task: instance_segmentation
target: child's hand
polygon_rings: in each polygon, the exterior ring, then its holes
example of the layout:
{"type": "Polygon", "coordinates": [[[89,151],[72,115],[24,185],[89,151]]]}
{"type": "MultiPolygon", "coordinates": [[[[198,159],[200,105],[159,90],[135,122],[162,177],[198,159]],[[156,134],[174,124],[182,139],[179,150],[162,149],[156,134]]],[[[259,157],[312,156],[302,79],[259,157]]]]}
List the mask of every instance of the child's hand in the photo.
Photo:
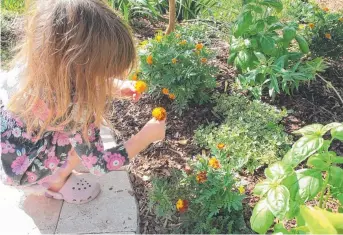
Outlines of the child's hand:
{"type": "Polygon", "coordinates": [[[147,122],[146,124],[142,129],[140,132],[141,136],[142,136],[148,140],[151,143],[161,140],[162,140],[165,138],[166,126],[166,122],[165,120],[161,121],[159,121],[154,118],[147,122]]]}
{"type": "Polygon", "coordinates": [[[116,80],[115,83],[116,86],[119,90],[121,97],[125,98],[129,98],[133,100],[131,101],[138,102],[141,97],[141,95],[140,93],[136,91],[135,86],[136,81],[126,81],[116,80]]]}
{"type": "Polygon", "coordinates": [[[165,120],[161,121],[159,121],[155,119],[151,119],[142,129],[141,131],[127,141],[124,145],[127,151],[129,158],[135,157],[138,153],[145,149],[148,145],[154,142],[161,140],[165,138],[166,125],[166,121],[165,120]]]}

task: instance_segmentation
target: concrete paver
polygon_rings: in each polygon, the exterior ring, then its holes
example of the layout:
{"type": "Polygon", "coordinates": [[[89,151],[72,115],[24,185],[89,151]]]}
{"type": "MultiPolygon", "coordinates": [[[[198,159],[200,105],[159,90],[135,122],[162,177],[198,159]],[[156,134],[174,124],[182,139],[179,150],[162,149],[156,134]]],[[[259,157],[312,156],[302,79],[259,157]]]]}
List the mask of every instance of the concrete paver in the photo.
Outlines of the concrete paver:
{"type": "Polygon", "coordinates": [[[65,203],[62,208],[57,228],[56,233],[91,234],[116,233],[133,233],[137,232],[138,226],[138,222],[137,205],[134,196],[130,195],[131,185],[126,171],[118,171],[116,172],[112,172],[98,179],[102,187],[102,191],[98,198],[84,205],[77,205],[65,203]]]}

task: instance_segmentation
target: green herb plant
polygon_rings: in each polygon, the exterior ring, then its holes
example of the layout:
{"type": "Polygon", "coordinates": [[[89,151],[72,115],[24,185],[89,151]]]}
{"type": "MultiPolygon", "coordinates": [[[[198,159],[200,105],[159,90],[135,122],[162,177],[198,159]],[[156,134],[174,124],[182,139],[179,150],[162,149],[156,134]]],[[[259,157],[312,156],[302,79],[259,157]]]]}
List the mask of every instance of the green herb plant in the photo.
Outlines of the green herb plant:
{"type": "Polygon", "coordinates": [[[288,114],[286,110],[281,111],[270,105],[257,100],[251,101],[246,97],[237,95],[233,96],[223,95],[218,96],[214,96],[214,105],[213,112],[220,120],[219,124],[214,123],[197,129],[194,136],[196,143],[203,147],[211,149],[216,149],[218,143],[224,143],[226,147],[222,151],[227,155],[231,165],[238,171],[244,170],[241,168],[246,168],[249,172],[253,172],[257,169],[264,165],[278,161],[288,150],[292,142],[290,138],[284,131],[284,127],[278,123],[288,114]]]}
{"type": "Polygon", "coordinates": [[[238,69],[239,73],[237,81],[240,87],[245,90],[249,90],[255,98],[261,98],[263,89],[268,88],[270,96],[274,97],[277,93],[284,92],[288,94],[299,87],[300,82],[307,81],[314,79],[317,71],[323,70],[323,61],[319,57],[311,61],[304,61],[300,58],[309,53],[309,47],[307,42],[304,37],[297,33],[298,24],[290,24],[282,23],[276,15],[277,12],[281,12],[283,8],[281,1],[275,0],[248,0],[244,6],[233,27],[233,35],[231,40],[230,55],[227,63],[233,64],[238,69]]]}
{"type": "Polygon", "coordinates": [[[333,198],[339,201],[341,211],[343,208],[343,169],[338,165],[343,163],[343,156],[337,156],[336,152],[330,150],[330,146],[334,140],[343,141],[343,123],[332,123],[327,125],[315,124],[307,126],[295,132],[294,133],[302,136],[292,147],[282,160],[271,165],[265,170],[266,179],[256,185],[254,189],[254,194],[260,197],[260,201],[256,205],[250,220],[252,229],[259,233],[266,233],[274,223],[275,217],[279,223],[274,226],[274,232],[289,233],[313,233],[317,234],[325,231],[326,234],[337,233],[343,233],[342,214],[332,213],[332,214],[325,210],[329,200],[333,198]],[[290,219],[296,219],[297,227],[288,231],[283,227],[282,222],[290,219]],[[305,203],[313,199],[317,199],[319,208],[305,207],[305,203]],[[307,169],[298,166],[306,160],[307,169]],[[330,137],[326,138],[328,132],[330,132],[330,137]]]}
{"type": "Polygon", "coordinates": [[[149,84],[150,92],[154,97],[169,97],[173,104],[174,109],[180,113],[191,103],[196,103],[201,104],[209,100],[211,90],[216,86],[215,75],[218,69],[209,62],[214,55],[208,47],[201,42],[197,41],[191,36],[177,32],[172,33],[164,36],[159,34],[153,39],[144,42],[139,51],[140,59],[141,78],[149,84]]]}

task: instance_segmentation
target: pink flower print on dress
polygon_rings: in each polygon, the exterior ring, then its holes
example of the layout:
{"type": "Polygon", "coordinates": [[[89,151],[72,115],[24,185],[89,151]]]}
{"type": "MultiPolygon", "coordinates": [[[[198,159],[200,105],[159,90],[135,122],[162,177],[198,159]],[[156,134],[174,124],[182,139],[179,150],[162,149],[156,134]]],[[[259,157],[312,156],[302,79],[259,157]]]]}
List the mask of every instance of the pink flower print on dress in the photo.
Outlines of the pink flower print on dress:
{"type": "Polygon", "coordinates": [[[29,179],[27,179],[29,183],[33,183],[36,182],[37,178],[37,175],[35,173],[31,172],[26,172],[26,174],[28,178],[29,179]]]}
{"type": "Polygon", "coordinates": [[[93,168],[94,164],[96,164],[98,160],[97,157],[93,156],[92,152],[89,156],[83,155],[81,158],[83,162],[84,165],[89,169],[93,168]]]}
{"type": "Polygon", "coordinates": [[[1,153],[7,154],[8,153],[14,153],[15,151],[15,146],[14,144],[10,144],[9,141],[5,141],[5,143],[1,143],[1,153]]]}
{"type": "Polygon", "coordinates": [[[51,154],[51,151],[48,155],[48,157],[44,162],[44,166],[49,169],[52,170],[54,170],[58,165],[60,161],[55,155],[56,154],[51,154]]]}
{"type": "Polygon", "coordinates": [[[10,130],[7,131],[2,134],[2,137],[7,137],[8,139],[11,135],[12,131],[10,130]]]}
{"type": "Polygon", "coordinates": [[[19,127],[15,127],[12,131],[13,136],[17,138],[21,136],[21,129],[19,127]]]}
{"type": "Polygon", "coordinates": [[[20,175],[24,173],[27,169],[29,165],[29,160],[27,156],[26,157],[25,149],[23,149],[21,153],[18,149],[17,152],[18,157],[12,162],[11,166],[12,170],[16,175],[20,175]]]}
{"type": "Polygon", "coordinates": [[[91,142],[95,140],[95,124],[93,123],[89,126],[88,130],[88,134],[89,140],[91,142]]]}
{"type": "Polygon", "coordinates": [[[26,139],[31,140],[32,136],[31,138],[31,135],[26,132],[23,132],[22,135],[22,137],[26,139]]]}
{"type": "Polygon", "coordinates": [[[82,142],[82,138],[80,134],[76,134],[74,137],[74,141],[78,143],[78,144],[82,144],[83,140],[82,142]]]}
{"type": "Polygon", "coordinates": [[[104,150],[103,142],[101,141],[99,141],[95,143],[95,145],[97,149],[97,151],[101,152],[105,151],[104,150]]]}
{"type": "Polygon", "coordinates": [[[67,134],[60,132],[56,132],[54,135],[52,143],[55,144],[57,143],[58,146],[65,146],[70,144],[69,138],[67,134]]]}
{"type": "Polygon", "coordinates": [[[123,167],[124,161],[125,163],[125,158],[121,155],[117,153],[109,153],[104,155],[104,159],[107,163],[106,168],[111,171],[112,170],[119,170],[122,165],[123,167]]]}
{"type": "Polygon", "coordinates": [[[23,127],[23,122],[17,117],[15,118],[14,118],[16,122],[17,126],[22,127],[23,127]]]}
{"type": "Polygon", "coordinates": [[[95,175],[97,176],[101,176],[105,174],[104,168],[103,170],[99,165],[98,167],[98,165],[90,169],[90,173],[95,175]]]}
{"type": "Polygon", "coordinates": [[[6,183],[8,185],[13,185],[13,181],[12,178],[11,178],[7,176],[6,183]]]}

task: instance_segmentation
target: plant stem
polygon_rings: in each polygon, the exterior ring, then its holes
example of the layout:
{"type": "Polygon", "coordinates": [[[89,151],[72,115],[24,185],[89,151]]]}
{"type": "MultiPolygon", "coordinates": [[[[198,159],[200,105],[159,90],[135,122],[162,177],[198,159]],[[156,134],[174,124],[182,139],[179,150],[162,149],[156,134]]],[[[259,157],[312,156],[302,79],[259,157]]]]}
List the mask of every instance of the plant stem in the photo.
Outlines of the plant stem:
{"type": "MultiPolygon", "coordinates": [[[[321,208],[323,208],[323,202],[325,191],[329,188],[328,184],[330,172],[330,170],[328,170],[326,176],[324,183],[323,188],[321,192],[319,204],[320,209],[321,208]]],[[[325,202],[325,204],[324,207],[326,204],[325,202]]]]}
{"type": "Polygon", "coordinates": [[[342,103],[343,105],[343,99],[337,90],[332,84],[332,83],[324,79],[321,75],[317,74],[317,76],[325,82],[328,86],[329,87],[334,90],[334,91],[342,103]]]}

